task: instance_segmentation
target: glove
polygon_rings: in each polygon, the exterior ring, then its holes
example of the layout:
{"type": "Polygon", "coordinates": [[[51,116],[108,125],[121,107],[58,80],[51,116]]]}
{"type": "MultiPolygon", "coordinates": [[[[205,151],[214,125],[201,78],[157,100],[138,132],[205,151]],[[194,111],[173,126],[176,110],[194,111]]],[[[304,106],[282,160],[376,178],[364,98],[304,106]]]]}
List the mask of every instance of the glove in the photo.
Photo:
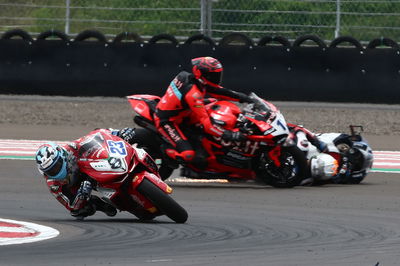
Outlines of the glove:
{"type": "Polygon", "coordinates": [[[130,144],[134,144],[130,142],[134,141],[133,140],[135,135],[135,130],[134,128],[130,128],[126,127],[126,128],[121,129],[118,134],[118,136],[130,144]]]}
{"type": "Polygon", "coordinates": [[[223,133],[223,135],[221,136],[223,140],[228,141],[242,141],[246,139],[246,136],[242,133],[239,131],[235,132],[227,130],[226,129],[223,133]]]}
{"type": "Polygon", "coordinates": [[[86,181],[88,180],[82,182],[80,188],[78,189],[77,196],[80,199],[89,199],[92,190],[92,186],[90,182],[90,181],[86,181]]]}

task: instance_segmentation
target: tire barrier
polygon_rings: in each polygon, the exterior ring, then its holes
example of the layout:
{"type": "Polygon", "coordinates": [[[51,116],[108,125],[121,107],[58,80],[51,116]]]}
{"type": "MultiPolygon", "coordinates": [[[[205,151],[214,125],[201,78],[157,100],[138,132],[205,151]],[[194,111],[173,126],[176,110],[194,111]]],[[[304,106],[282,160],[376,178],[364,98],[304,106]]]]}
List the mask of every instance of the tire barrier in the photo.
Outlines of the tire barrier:
{"type": "Polygon", "coordinates": [[[394,41],[388,38],[381,38],[377,39],[371,40],[367,46],[367,49],[373,49],[379,46],[384,46],[389,47],[394,49],[399,50],[399,44],[394,41]]]}
{"type": "Polygon", "coordinates": [[[29,33],[19,29],[5,32],[0,39],[0,93],[13,94],[34,94],[88,96],[124,96],[137,93],[154,94],[161,95],[172,79],[179,71],[190,70],[190,59],[201,56],[211,56],[219,59],[224,66],[224,86],[243,92],[254,91],[262,97],[271,100],[348,102],[392,103],[399,104],[398,87],[400,80],[400,49],[396,42],[387,38],[374,39],[364,48],[359,41],[349,36],[342,36],[335,39],[328,45],[316,35],[303,35],[292,42],[281,36],[264,36],[256,42],[241,33],[228,34],[217,43],[214,39],[200,34],[193,35],[180,43],[174,36],[167,34],[154,35],[147,43],[138,33],[128,32],[120,33],[109,41],[101,32],[90,30],[79,33],[74,39],[59,31],[45,31],[33,39],[29,33]],[[134,42],[135,45],[123,45],[124,42],[134,42]]]}
{"type": "MultiPolygon", "coordinates": [[[[298,37],[291,45],[289,40],[282,36],[265,36],[259,39],[257,43],[246,35],[241,33],[231,33],[222,37],[219,42],[218,46],[228,46],[235,44],[245,46],[258,46],[263,47],[273,43],[289,48],[294,47],[303,47],[304,42],[311,41],[321,48],[348,48],[352,46],[361,50],[365,49],[358,40],[350,36],[340,36],[331,41],[329,46],[321,39],[315,35],[306,35],[298,37]],[[347,43],[351,45],[341,46],[344,43],[347,43]]],[[[35,39],[27,32],[21,29],[14,29],[4,32],[0,39],[21,39],[32,42],[36,40],[61,40],[68,42],[72,40],[68,35],[61,31],[57,30],[50,30],[40,33],[35,39]]],[[[382,37],[371,40],[365,48],[368,49],[373,49],[378,47],[383,48],[399,50],[400,46],[397,42],[389,38],[382,37]]],[[[73,41],[85,41],[92,38],[100,42],[108,42],[106,37],[100,32],[95,30],[85,30],[76,35],[73,41]]],[[[118,43],[128,41],[132,41],[138,43],[146,43],[140,35],[134,32],[121,32],[114,37],[112,43],[118,43]]],[[[217,46],[216,40],[202,34],[197,34],[189,37],[182,43],[187,45],[194,44],[207,44],[213,46],[217,46]]],[[[150,38],[147,43],[151,44],[162,43],[170,43],[176,46],[180,44],[174,35],[166,34],[159,34],[150,38]]],[[[313,47],[312,44],[307,46],[313,47]]]]}
{"type": "Polygon", "coordinates": [[[100,32],[99,31],[91,30],[86,30],[78,34],[74,40],[76,42],[85,41],[92,38],[99,42],[106,43],[107,41],[106,37],[100,32]]]}
{"type": "Polygon", "coordinates": [[[13,29],[6,32],[2,35],[1,39],[12,39],[15,37],[19,37],[24,40],[27,41],[32,42],[33,40],[30,34],[25,31],[21,29],[13,29]]]}
{"type": "Polygon", "coordinates": [[[70,40],[69,37],[63,32],[55,30],[51,30],[43,32],[37,36],[36,40],[47,40],[50,38],[61,40],[67,42],[71,41],[70,40]]]}
{"type": "Polygon", "coordinates": [[[216,44],[214,40],[209,37],[202,34],[198,34],[190,37],[183,43],[186,44],[191,44],[197,41],[203,41],[201,42],[206,43],[213,46],[216,46],[216,44]]]}
{"type": "Polygon", "coordinates": [[[119,43],[125,41],[123,40],[133,41],[137,43],[142,43],[144,42],[142,38],[139,34],[132,32],[124,32],[115,36],[114,40],[112,41],[115,43],[119,43]]]}
{"type": "Polygon", "coordinates": [[[168,34],[160,34],[152,37],[148,42],[150,44],[154,44],[163,42],[167,41],[166,42],[175,46],[179,45],[179,43],[177,39],[172,35],[168,34]]]}
{"type": "Polygon", "coordinates": [[[322,48],[326,48],[327,46],[324,41],[317,36],[313,35],[305,35],[297,38],[293,43],[293,47],[300,47],[304,42],[309,41],[313,41],[318,47],[322,48]]]}
{"type": "Polygon", "coordinates": [[[233,33],[223,36],[219,43],[219,46],[223,46],[232,45],[232,43],[239,45],[242,45],[250,47],[254,46],[254,43],[252,39],[251,39],[247,36],[241,33],[233,33]]]}
{"type": "Polygon", "coordinates": [[[355,47],[356,48],[360,50],[362,50],[364,49],[360,42],[354,38],[350,36],[341,36],[336,38],[330,43],[329,47],[332,48],[337,48],[340,44],[344,43],[348,43],[355,47]]]}
{"type": "Polygon", "coordinates": [[[271,37],[273,36],[264,36],[264,37],[260,39],[257,45],[260,46],[265,46],[273,42],[277,43],[283,46],[284,47],[288,47],[288,49],[291,45],[290,43],[285,37],[279,36],[271,37]]]}

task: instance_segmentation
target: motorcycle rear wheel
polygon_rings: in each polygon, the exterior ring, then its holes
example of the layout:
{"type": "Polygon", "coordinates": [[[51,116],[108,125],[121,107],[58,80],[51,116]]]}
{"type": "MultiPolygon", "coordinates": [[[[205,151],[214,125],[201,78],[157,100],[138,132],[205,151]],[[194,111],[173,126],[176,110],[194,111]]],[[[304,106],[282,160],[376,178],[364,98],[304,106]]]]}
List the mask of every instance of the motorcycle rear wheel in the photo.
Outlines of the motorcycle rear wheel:
{"type": "Polygon", "coordinates": [[[169,195],[164,192],[160,189],[154,184],[150,180],[144,179],[137,189],[140,193],[147,197],[158,209],[162,213],[177,223],[185,223],[188,218],[188,214],[185,209],[181,206],[169,195]]]}
{"type": "Polygon", "coordinates": [[[282,147],[281,154],[279,158],[281,165],[280,167],[276,167],[273,163],[268,164],[265,169],[258,172],[257,177],[273,187],[282,188],[290,188],[299,185],[306,175],[307,171],[307,160],[304,154],[298,147],[294,146],[287,147],[282,147]]]}

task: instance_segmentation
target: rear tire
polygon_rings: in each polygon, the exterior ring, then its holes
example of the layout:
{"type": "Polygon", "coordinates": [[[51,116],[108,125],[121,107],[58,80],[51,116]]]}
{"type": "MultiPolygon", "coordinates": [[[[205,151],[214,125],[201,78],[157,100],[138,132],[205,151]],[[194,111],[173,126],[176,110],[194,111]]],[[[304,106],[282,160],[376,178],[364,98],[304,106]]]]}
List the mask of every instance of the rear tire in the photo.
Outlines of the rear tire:
{"type": "Polygon", "coordinates": [[[307,171],[307,161],[306,157],[302,151],[298,147],[294,146],[288,147],[282,147],[280,158],[281,164],[279,168],[272,164],[272,163],[258,173],[258,178],[262,180],[268,184],[274,187],[281,188],[290,188],[295,186],[300,185],[301,181],[305,178],[307,171]]]}
{"type": "Polygon", "coordinates": [[[175,200],[163,191],[150,181],[146,179],[143,179],[142,183],[138,186],[137,190],[146,197],[158,208],[160,212],[164,214],[177,223],[185,223],[188,218],[188,214],[185,209],[178,204],[175,200]]]}

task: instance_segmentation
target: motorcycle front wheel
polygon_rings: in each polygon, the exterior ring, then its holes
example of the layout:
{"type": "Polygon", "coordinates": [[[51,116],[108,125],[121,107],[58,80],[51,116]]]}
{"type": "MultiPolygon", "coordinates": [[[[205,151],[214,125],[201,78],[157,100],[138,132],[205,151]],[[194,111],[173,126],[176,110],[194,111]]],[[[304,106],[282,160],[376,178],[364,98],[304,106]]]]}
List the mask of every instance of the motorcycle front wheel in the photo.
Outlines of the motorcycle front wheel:
{"type": "Polygon", "coordinates": [[[271,161],[269,161],[263,165],[257,174],[257,177],[262,180],[266,183],[274,187],[281,188],[290,188],[299,185],[306,175],[307,171],[307,160],[304,154],[298,147],[294,146],[287,147],[282,147],[280,157],[279,155],[279,160],[281,164],[279,168],[271,161]]]}
{"type": "Polygon", "coordinates": [[[177,223],[185,223],[188,218],[188,214],[185,209],[181,206],[168,194],[167,194],[150,181],[146,179],[144,179],[137,189],[140,193],[149,199],[156,207],[159,211],[177,223]]]}

